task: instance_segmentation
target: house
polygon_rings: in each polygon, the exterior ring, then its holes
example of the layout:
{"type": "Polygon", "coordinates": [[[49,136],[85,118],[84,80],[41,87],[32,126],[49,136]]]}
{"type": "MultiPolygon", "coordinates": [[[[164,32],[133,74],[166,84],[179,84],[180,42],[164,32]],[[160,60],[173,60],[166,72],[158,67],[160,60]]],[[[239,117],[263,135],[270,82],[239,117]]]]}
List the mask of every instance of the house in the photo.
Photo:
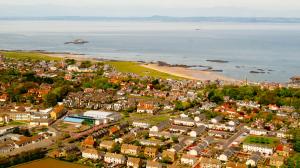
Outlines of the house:
{"type": "Polygon", "coordinates": [[[141,159],[139,158],[128,157],[127,163],[127,167],[132,168],[140,168],[141,166],[141,159]]]}
{"type": "Polygon", "coordinates": [[[226,139],[231,136],[230,135],[228,132],[220,131],[210,130],[208,133],[209,136],[212,136],[218,138],[226,139]]]}
{"type": "Polygon", "coordinates": [[[120,154],[111,153],[107,152],[104,157],[104,161],[107,163],[118,164],[116,165],[125,164],[126,161],[126,157],[124,155],[120,154]]]}
{"type": "Polygon", "coordinates": [[[128,144],[122,144],[121,149],[121,153],[124,154],[133,155],[137,156],[141,151],[141,147],[139,146],[128,144]]]}
{"type": "Polygon", "coordinates": [[[152,161],[148,160],[146,166],[146,168],[162,168],[162,167],[161,163],[154,161],[152,161]]]}
{"type": "Polygon", "coordinates": [[[246,152],[258,152],[262,154],[272,155],[274,152],[274,148],[269,145],[259,144],[248,143],[244,143],[243,146],[243,150],[246,152]]]}
{"type": "Polygon", "coordinates": [[[198,156],[204,148],[205,147],[203,147],[199,145],[200,146],[196,146],[189,150],[188,153],[189,155],[198,156]]]}
{"type": "Polygon", "coordinates": [[[89,136],[82,142],[82,146],[85,147],[93,148],[95,143],[95,141],[93,137],[94,136],[89,136]]]}
{"type": "Polygon", "coordinates": [[[246,164],[244,164],[236,162],[227,162],[226,164],[226,168],[247,168],[246,164]]]}
{"type": "Polygon", "coordinates": [[[56,120],[61,117],[67,112],[63,104],[62,104],[55,106],[53,110],[52,111],[51,113],[50,111],[50,117],[55,120],[56,120]]]}
{"type": "Polygon", "coordinates": [[[279,144],[276,148],[276,153],[280,156],[286,157],[286,158],[290,156],[290,153],[292,149],[288,146],[286,145],[279,144]]]}
{"type": "Polygon", "coordinates": [[[220,122],[221,120],[222,122],[223,117],[221,116],[217,116],[211,119],[211,123],[216,124],[220,122]]]}
{"type": "Polygon", "coordinates": [[[99,146],[101,147],[99,148],[103,148],[107,150],[112,150],[112,147],[113,149],[116,144],[114,141],[105,140],[101,142],[99,146]]]}
{"type": "Polygon", "coordinates": [[[250,130],[250,134],[252,135],[263,136],[267,135],[268,131],[264,129],[260,129],[252,128],[250,130]]]}
{"type": "Polygon", "coordinates": [[[249,166],[253,167],[257,166],[258,161],[261,159],[260,153],[256,152],[255,154],[254,152],[246,162],[246,165],[249,166]]]}
{"type": "Polygon", "coordinates": [[[179,125],[192,127],[195,126],[195,121],[190,118],[186,117],[187,118],[178,118],[173,120],[173,122],[175,125],[179,125]]]}
{"type": "Polygon", "coordinates": [[[39,142],[44,139],[44,136],[42,135],[34,135],[36,136],[29,137],[21,136],[18,142],[17,140],[15,143],[15,148],[19,148],[25,146],[29,144],[33,144],[34,143],[39,142]]]}
{"type": "Polygon", "coordinates": [[[148,139],[150,140],[143,139],[138,141],[141,143],[139,144],[146,146],[163,146],[165,143],[158,140],[154,140],[148,139]]]}
{"type": "Polygon", "coordinates": [[[158,153],[158,149],[153,147],[146,147],[144,151],[144,155],[147,156],[151,158],[155,158],[156,157],[158,153]]]}
{"type": "Polygon", "coordinates": [[[154,103],[151,101],[149,101],[147,102],[142,101],[138,103],[137,108],[137,112],[140,113],[145,113],[154,114],[157,110],[155,107],[154,103]]]}
{"type": "Polygon", "coordinates": [[[116,134],[118,131],[119,133],[120,128],[119,127],[115,125],[116,126],[114,126],[110,128],[109,128],[108,132],[109,130],[109,134],[110,136],[116,134]]]}
{"type": "Polygon", "coordinates": [[[217,158],[221,161],[227,162],[231,156],[233,156],[235,152],[233,151],[235,150],[228,148],[230,149],[227,149],[217,158]]]}
{"type": "Polygon", "coordinates": [[[167,121],[163,121],[165,122],[162,122],[159,124],[151,127],[150,130],[152,132],[159,132],[167,128],[168,126],[169,128],[169,122],[167,121]]]}
{"type": "Polygon", "coordinates": [[[271,158],[270,156],[270,166],[275,166],[273,167],[279,168],[283,166],[284,164],[285,159],[284,158],[283,156],[280,156],[276,154],[274,154],[274,156],[273,154],[271,158]]]}
{"type": "Polygon", "coordinates": [[[151,132],[150,130],[149,135],[149,137],[153,137],[162,138],[160,137],[168,138],[168,139],[172,137],[174,135],[171,133],[166,131],[160,132],[151,132]]]}
{"type": "Polygon", "coordinates": [[[143,128],[145,129],[150,128],[150,124],[146,122],[140,121],[134,121],[132,124],[134,127],[143,128]]]}
{"type": "Polygon", "coordinates": [[[169,130],[171,133],[175,133],[186,134],[189,132],[190,128],[188,127],[174,125],[170,127],[169,130]]]}
{"type": "Polygon", "coordinates": [[[190,165],[191,166],[195,165],[198,159],[198,157],[192,155],[184,154],[183,154],[180,161],[182,165],[183,164],[190,165]]]}
{"type": "Polygon", "coordinates": [[[162,156],[163,160],[167,160],[173,162],[176,160],[176,153],[172,151],[164,150],[162,154],[162,156]]]}
{"type": "Polygon", "coordinates": [[[167,150],[169,151],[178,153],[176,152],[178,152],[182,150],[185,146],[183,143],[179,143],[174,145],[169,149],[167,150]]]}
{"type": "Polygon", "coordinates": [[[10,119],[14,121],[30,121],[31,117],[30,112],[20,111],[15,111],[17,112],[12,112],[8,113],[10,119]]]}
{"type": "Polygon", "coordinates": [[[205,132],[206,128],[205,126],[200,126],[196,128],[191,130],[188,134],[192,137],[196,137],[200,135],[204,132],[205,132]]]}
{"type": "Polygon", "coordinates": [[[84,149],[82,152],[82,157],[84,158],[93,159],[95,160],[100,159],[100,153],[94,148],[86,148],[88,149],[84,149]]]}
{"type": "Polygon", "coordinates": [[[220,161],[216,159],[211,158],[207,158],[201,157],[199,161],[200,165],[200,168],[221,168],[222,166],[222,165],[221,161],[220,161]]]}

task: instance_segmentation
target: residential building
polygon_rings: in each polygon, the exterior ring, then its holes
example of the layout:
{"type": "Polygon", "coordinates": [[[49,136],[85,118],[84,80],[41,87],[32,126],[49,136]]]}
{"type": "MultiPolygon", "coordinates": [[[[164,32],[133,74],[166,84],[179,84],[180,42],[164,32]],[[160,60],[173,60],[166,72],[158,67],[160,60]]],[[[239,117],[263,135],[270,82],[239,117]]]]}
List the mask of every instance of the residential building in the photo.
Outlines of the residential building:
{"type": "Polygon", "coordinates": [[[221,161],[220,161],[216,159],[211,158],[207,158],[201,157],[199,161],[200,165],[200,168],[221,168],[222,166],[222,165],[221,161]]]}
{"type": "Polygon", "coordinates": [[[93,137],[94,136],[89,136],[82,142],[82,146],[85,147],[93,148],[95,143],[95,141],[93,137]]]}
{"type": "Polygon", "coordinates": [[[258,152],[262,154],[272,155],[274,152],[274,148],[269,145],[259,144],[248,143],[244,143],[243,146],[243,150],[247,152],[258,152]]]}
{"type": "Polygon", "coordinates": [[[198,159],[200,158],[197,157],[192,155],[184,154],[183,154],[180,161],[181,161],[181,164],[184,164],[192,166],[196,164],[198,159]]]}
{"type": "Polygon", "coordinates": [[[258,163],[258,162],[261,158],[260,153],[256,152],[255,154],[254,152],[246,162],[246,165],[249,166],[256,167],[258,163]]]}
{"type": "Polygon", "coordinates": [[[158,149],[153,147],[146,147],[144,151],[144,155],[147,156],[151,158],[155,158],[156,157],[158,153],[158,149]]]}
{"type": "Polygon", "coordinates": [[[139,146],[128,144],[122,144],[121,149],[121,153],[130,155],[134,155],[137,156],[141,151],[141,147],[139,146]]]}
{"type": "Polygon", "coordinates": [[[99,148],[103,148],[107,150],[111,150],[113,148],[115,148],[113,147],[117,144],[113,141],[105,140],[101,142],[99,146],[101,147],[99,148]]]}
{"type": "Polygon", "coordinates": [[[126,160],[126,157],[124,155],[120,154],[111,153],[107,152],[104,157],[104,161],[107,163],[111,163],[119,165],[121,164],[125,164],[126,160]]]}
{"type": "Polygon", "coordinates": [[[195,126],[195,121],[190,118],[186,117],[187,118],[178,118],[173,120],[173,122],[175,125],[179,125],[192,127],[195,126]]]}
{"type": "Polygon", "coordinates": [[[62,104],[55,106],[53,110],[52,111],[51,113],[50,111],[50,115],[52,119],[56,120],[61,117],[67,112],[63,104],[62,104]]]}
{"type": "Polygon", "coordinates": [[[196,137],[200,135],[204,132],[205,132],[206,128],[205,126],[200,126],[196,128],[191,130],[189,133],[190,136],[192,137],[196,137]]]}
{"type": "Polygon", "coordinates": [[[88,149],[84,149],[82,152],[82,157],[84,158],[93,159],[95,160],[100,159],[100,153],[94,148],[86,148],[88,149]]]}
{"type": "Polygon", "coordinates": [[[141,166],[141,159],[139,158],[128,157],[127,163],[127,167],[132,168],[140,168],[141,166]]]}
{"type": "Polygon", "coordinates": [[[149,128],[150,128],[150,124],[146,122],[142,121],[135,121],[131,124],[135,127],[144,128],[144,129],[149,128]]]}
{"type": "Polygon", "coordinates": [[[167,121],[163,122],[162,122],[159,124],[151,127],[150,130],[152,132],[158,132],[162,131],[168,127],[169,127],[169,122],[167,121]]]}
{"type": "Polygon", "coordinates": [[[162,168],[162,164],[158,162],[154,161],[152,161],[148,160],[146,166],[146,168],[162,168]]]}
{"type": "Polygon", "coordinates": [[[171,151],[165,150],[164,150],[162,154],[162,158],[165,160],[167,160],[173,162],[176,160],[176,153],[171,151]]]}

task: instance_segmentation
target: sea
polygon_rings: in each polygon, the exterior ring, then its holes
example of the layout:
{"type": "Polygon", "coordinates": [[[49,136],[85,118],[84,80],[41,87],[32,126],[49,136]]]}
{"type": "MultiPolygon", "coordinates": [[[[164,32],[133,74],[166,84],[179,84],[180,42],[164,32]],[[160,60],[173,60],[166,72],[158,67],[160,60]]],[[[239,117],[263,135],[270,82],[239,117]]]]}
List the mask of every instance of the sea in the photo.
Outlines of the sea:
{"type": "Polygon", "coordinates": [[[242,80],[246,80],[258,82],[288,82],[290,77],[300,74],[300,21],[285,21],[283,18],[278,21],[248,19],[244,20],[221,19],[155,19],[118,19],[100,18],[96,19],[72,18],[50,18],[28,19],[2,18],[0,21],[0,49],[11,50],[43,50],[53,52],[68,52],[82,54],[87,57],[91,57],[118,60],[143,61],[151,62],[162,61],[172,64],[181,64],[193,66],[191,68],[204,70],[208,67],[221,72],[215,72],[226,76],[242,80]],[[82,39],[88,41],[88,43],[82,44],[63,44],[74,39],[82,39]],[[218,60],[216,61],[206,61],[208,60],[218,60]]]}

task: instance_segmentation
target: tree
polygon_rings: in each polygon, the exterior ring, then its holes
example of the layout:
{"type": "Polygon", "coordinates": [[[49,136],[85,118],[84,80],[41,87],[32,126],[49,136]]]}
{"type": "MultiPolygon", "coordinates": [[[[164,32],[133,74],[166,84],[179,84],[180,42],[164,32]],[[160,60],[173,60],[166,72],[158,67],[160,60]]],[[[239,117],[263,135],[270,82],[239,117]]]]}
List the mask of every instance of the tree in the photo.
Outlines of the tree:
{"type": "Polygon", "coordinates": [[[69,65],[73,65],[77,62],[76,61],[75,59],[66,59],[65,62],[66,63],[69,65]]]}
{"type": "Polygon", "coordinates": [[[52,107],[56,105],[57,103],[57,95],[53,93],[50,92],[50,93],[45,96],[44,101],[44,105],[47,107],[52,107]]]}
{"type": "Polygon", "coordinates": [[[80,63],[82,64],[78,67],[83,68],[88,68],[92,66],[92,65],[91,61],[84,61],[80,63]]]}

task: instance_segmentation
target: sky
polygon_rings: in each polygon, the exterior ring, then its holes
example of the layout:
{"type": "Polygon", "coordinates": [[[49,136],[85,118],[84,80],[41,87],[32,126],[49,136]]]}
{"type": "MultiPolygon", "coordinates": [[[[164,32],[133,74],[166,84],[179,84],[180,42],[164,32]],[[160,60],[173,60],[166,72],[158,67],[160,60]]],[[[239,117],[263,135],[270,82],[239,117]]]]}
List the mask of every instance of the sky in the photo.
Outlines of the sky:
{"type": "Polygon", "coordinates": [[[182,17],[199,16],[250,17],[300,17],[300,0],[0,0],[0,17],[23,17],[32,16],[36,17],[41,16],[96,16],[119,17],[143,17],[157,15],[182,17]]]}

